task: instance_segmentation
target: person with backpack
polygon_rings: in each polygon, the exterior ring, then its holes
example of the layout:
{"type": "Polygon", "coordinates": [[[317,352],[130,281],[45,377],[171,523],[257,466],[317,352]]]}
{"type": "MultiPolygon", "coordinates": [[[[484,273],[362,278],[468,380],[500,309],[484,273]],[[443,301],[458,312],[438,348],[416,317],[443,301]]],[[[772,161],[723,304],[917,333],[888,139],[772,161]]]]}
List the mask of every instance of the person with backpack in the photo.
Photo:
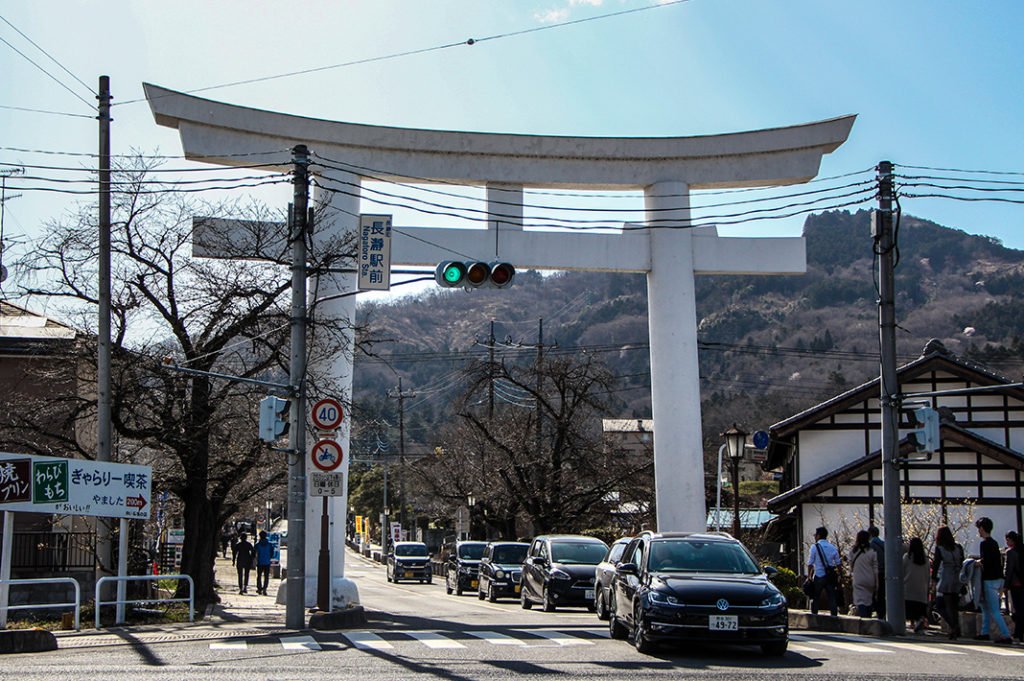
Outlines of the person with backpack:
{"type": "Polygon", "coordinates": [[[247,593],[247,587],[251,570],[253,565],[254,553],[254,548],[252,544],[247,541],[247,534],[241,531],[238,536],[238,542],[234,545],[235,557],[235,562],[238,578],[239,593],[243,594],[247,593]]]}
{"type": "Polygon", "coordinates": [[[879,584],[879,571],[876,553],[870,545],[870,535],[868,531],[862,530],[857,533],[854,546],[851,550],[848,558],[853,586],[853,603],[856,607],[857,615],[862,618],[871,617],[875,597],[879,584]]]}
{"type": "Polygon", "coordinates": [[[813,586],[816,597],[812,599],[811,608],[812,615],[817,613],[823,597],[827,597],[830,612],[833,617],[838,616],[838,605],[837,592],[839,584],[839,567],[841,563],[841,557],[838,550],[834,545],[827,541],[828,531],[826,527],[818,527],[814,534],[815,543],[811,547],[808,557],[808,579],[813,581],[813,586]]]}
{"type": "Polygon", "coordinates": [[[941,600],[943,607],[943,614],[950,628],[948,636],[949,640],[957,640],[961,634],[959,611],[959,602],[961,591],[964,586],[959,578],[964,560],[964,549],[955,540],[949,526],[943,526],[938,529],[935,539],[935,550],[931,564],[931,578],[936,598],[941,600]]]}

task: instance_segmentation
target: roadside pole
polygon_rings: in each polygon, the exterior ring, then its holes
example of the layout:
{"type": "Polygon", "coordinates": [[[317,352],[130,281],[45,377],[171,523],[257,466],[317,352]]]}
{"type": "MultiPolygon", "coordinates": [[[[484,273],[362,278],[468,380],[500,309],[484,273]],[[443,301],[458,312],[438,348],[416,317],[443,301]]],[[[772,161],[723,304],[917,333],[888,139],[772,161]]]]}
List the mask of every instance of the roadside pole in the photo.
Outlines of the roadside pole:
{"type": "MultiPolygon", "coordinates": [[[[112,460],[111,400],[111,224],[110,115],[111,96],[108,76],[99,76],[97,100],[99,125],[98,140],[98,278],[97,290],[98,312],[97,357],[97,461],[108,462],[112,460]]],[[[113,574],[111,537],[113,528],[109,520],[101,518],[96,520],[97,532],[96,549],[101,571],[108,575],[113,574]]]]}
{"type": "Polygon", "coordinates": [[[881,161],[878,166],[879,208],[875,213],[872,228],[875,255],[878,259],[878,272],[880,348],[881,451],[883,486],[883,522],[885,534],[884,543],[886,617],[895,635],[905,634],[903,575],[901,552],[903,547],[900,487],[900,467],[898,441],[900,397],[897,376],[895,332],[895,288],[894,277],[896,242],[893,225],[893,198],[892,165],[890,161],[881,161]]]}

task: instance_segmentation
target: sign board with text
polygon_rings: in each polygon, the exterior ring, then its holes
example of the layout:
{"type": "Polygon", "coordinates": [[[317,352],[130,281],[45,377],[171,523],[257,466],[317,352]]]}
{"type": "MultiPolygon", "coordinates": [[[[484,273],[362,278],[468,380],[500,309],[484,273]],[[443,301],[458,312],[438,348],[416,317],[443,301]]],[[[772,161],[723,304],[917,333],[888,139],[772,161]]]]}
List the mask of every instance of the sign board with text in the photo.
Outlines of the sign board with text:
{"type": "Polygon", "coordinates": [[[309,472],[309,496],[318,496],[337,497],[342,495],[344,479],[344,474],[340,472],[309,472]]]}
{"type": "Polygon", "coordinates": [[[381,215],[365,214],[360,216],[360,234],[358,248],[358,287],[359,291],[378,290],[390,290],[391,245],[392,215],[381,215]]]}
{"type": "Polygon", "coordinates": [[[41,456],[0,453],[0,510],[120,518],[137,518],[148,519],[151,496],[151,467],[136,465],[41,456]]]}

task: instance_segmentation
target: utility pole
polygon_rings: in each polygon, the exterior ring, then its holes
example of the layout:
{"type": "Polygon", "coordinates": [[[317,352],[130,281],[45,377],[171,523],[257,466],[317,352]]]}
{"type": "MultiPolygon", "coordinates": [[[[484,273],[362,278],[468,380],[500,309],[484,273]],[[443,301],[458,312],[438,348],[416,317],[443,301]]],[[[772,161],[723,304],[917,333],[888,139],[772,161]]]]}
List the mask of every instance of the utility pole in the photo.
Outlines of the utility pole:
{"type": "MultiPolygon", "coordinates": [[[[97,291],[98,309],[97,362],[97,461],[109,462],[112,458],[111,405],[111,234],[110,106],[111,98],[109,76],[99,76],[97,97],[98,103],[98,277],[97,291]]],[[[112,526],[109,519],[97,519],[97,558],[103,574],[114,575],[112,561],[112,526]]],[[[118,582],[119,601],[121,597],[123,582],[118,582]]],[[[121,621],[121,611],[119,607],[117,620],[121,621]]]]}
{"type": "Polygon", "coordinates": [[[305,629],[305,575],[306,451],[306,294],[307,286],[306,239],[309,184],[308,168],[309,159],[307,146],[299,144],[293,148],[293,172],[294,194],[292,215],[288,227],[292,250],[291,346],[290,351],[289,384],[293,392],[291,404],[290,423],[289,484],[288,489],[289,538],[286,594],[286,626],[291,629],[305,629]]]}
{"type": "Polygon", "coordinates": [[[891,161],[881,161],[878,166],[879,208],[873,215],[872,232],[875,253],[878,258],[879,288],[881,447],[883,490],[883,521],[885,533],[885,591],[887,619],[895,635],[905,634],[903,575],[901,555],[903,545],[900,488],[900,467],[898,440],[900,398],[896,364],[894,256],[897,247],[893,224],[893,186],[891,161]]]}
{"type": "Polygon", "coordinates": [[[400,505],[399,516],[399,520],[403,528],[407,527],[407,522],[405,502],[405,488],[404,484],[406,471],[405,466],[404,410],[404,399],[407,397],[415,397],[416,393],[412,391],[407,392],[403,390],[402,383],[402,377],[398,375],[398,383],[397,392],[388,391],[388,397],[392,397],[397,398],[398,402],[399,420],[399,460],[398,501],[400,505]]]}
{"type": "Polygon", "coordinates": [[[536,392],[535,405],[536,415],[535,413],[536,445],[537,451],[540,451],[542,440],[542,406],[540,397],[543,383],[542,365],[543,359],[543,318],[538,318],[538,333],[536,367],[536,392]]]}
{"type": "Polygon", "coordinates": [[[490,321],[490,332],[488,341],[489,351],[489,401],[488,416],[489,420],[493,418],[495,401],[494,396],[495,364],[494,356],[495,352],[494,320],[490,321]]]}
{"type": "Polygon", "coordinates": [[[2,285],[7,277],[7,271],[3,264],[5,203],[9,199],[18,198],[22,196],[21,194],[16,194],[9,197],[6,194],[6,181],[8,177],[18,174],[24,173],[24,168],[13,168],[0,170],[0,181],[2,181],[2,185],[0,185],[0,290],[2,290],[2,285]]]}

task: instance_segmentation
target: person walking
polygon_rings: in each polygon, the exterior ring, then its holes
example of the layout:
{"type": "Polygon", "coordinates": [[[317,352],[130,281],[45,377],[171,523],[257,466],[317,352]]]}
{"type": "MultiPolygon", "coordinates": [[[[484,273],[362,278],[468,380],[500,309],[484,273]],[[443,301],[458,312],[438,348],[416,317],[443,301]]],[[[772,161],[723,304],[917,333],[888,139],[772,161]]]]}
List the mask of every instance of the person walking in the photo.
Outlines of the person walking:
{"type": "Polygon", "coordinates": [[[915,633],[919,633],[927,629],[928,624],[927,615],[927,607],[930,582],[930,573],[922,539],[914,537],[909,540],[907,552],[903,556],[902,563],[905,605],[905,615],[915,633]]]}
{"type": "Polygon", "coordinates": [[[234,546],[235,562],[238,578],[239,594],[243,594],[247,593],[247,587],[254,556],[254,548],[252,544],[247,541],[247,534],[241,531],[238,536],[238,541],[234,546]]]}
{"type": "Polygon", "coordinates": [[[964,560],[964,549],[955,541],[949,526],[943,526],[938,529],[935,539],[935,550],[931,564],[931,578],[936,598],[942,601],[944,616],[950,628],[948,639],[957,640],[961,634],[959,614],[959,605],[960,593],[963,586],[960,575],[964,560]]]}
{"type": "Polygon", "coordinates": [[[982,611],[982,632],[974,638],[978,640],[987,640],[996,633],[992,631],[993,622],[1000,635],[992,640],[998,643],[1012,643],[1009,631],[1003,618],[1000,606],[1000,598],[1003,585],[1003,561],[998,544],[991,536],[993,524],[990,518],[982,517],[974,523],[981,540],[978,553],[982,571],[982,596],[979,604],[982,611]]]}
{"type": "Polygon", "coordinates": [[[257,578],[256,579],[257,593],[263,595],[267,595],[271,562],[273,555],[273,545],[269,542],[267,532],[261,530],[259,534],[259,540],[254,547],[257,578]]]}
{"type": "Polygon", "coordinates": [[[813,588],[816,595],[811,604],[811,614],[817,614],[823,597],[827,597],[830,614],[834,617],[838,615],[838,609],[837,590],[839,582],[839,567],[841,563],[840,553],[834,545],[827,541],[828,531],[826,527],[818,527],[814,534],[814,543],[810,549],[808,557],[808,579],[813,580],[813,588]]]}
{"type": "Polygon", "coordinates": [[[1010,599],[1012,603],[1014,628],[1012,638],[1020,642],[1024,636],[1024,556],[1022,552],[1019,533],[1011,530],[1006,533],[1005,540],[1007,549],[1005,555],[1006,559],[1004,577],[1004,584],[1010,595],[1010,599]]]}
{"type": "Polygon", "coordinates": [[[873,609],[875,594],[878,589],[878,575],[879,571],[876,553],[870,543],[869,531],[861,530],[857,534],[848,558],[853,586],[853,604],[855,605],[858,617],[870,617],[873,609]]]}
{"type": "Polygon", "coordinates": [[[875,593],[873,604],[877,619],[886,620],[886,606],[885,583],[886,570],[885,561],[885,545],[883,540],[879,537],[880,532],[877,526],[871,525],[868,531],[870,535],[870,544],[876,554],[876,559],[878,566],[879,587],[875,593]]]}

